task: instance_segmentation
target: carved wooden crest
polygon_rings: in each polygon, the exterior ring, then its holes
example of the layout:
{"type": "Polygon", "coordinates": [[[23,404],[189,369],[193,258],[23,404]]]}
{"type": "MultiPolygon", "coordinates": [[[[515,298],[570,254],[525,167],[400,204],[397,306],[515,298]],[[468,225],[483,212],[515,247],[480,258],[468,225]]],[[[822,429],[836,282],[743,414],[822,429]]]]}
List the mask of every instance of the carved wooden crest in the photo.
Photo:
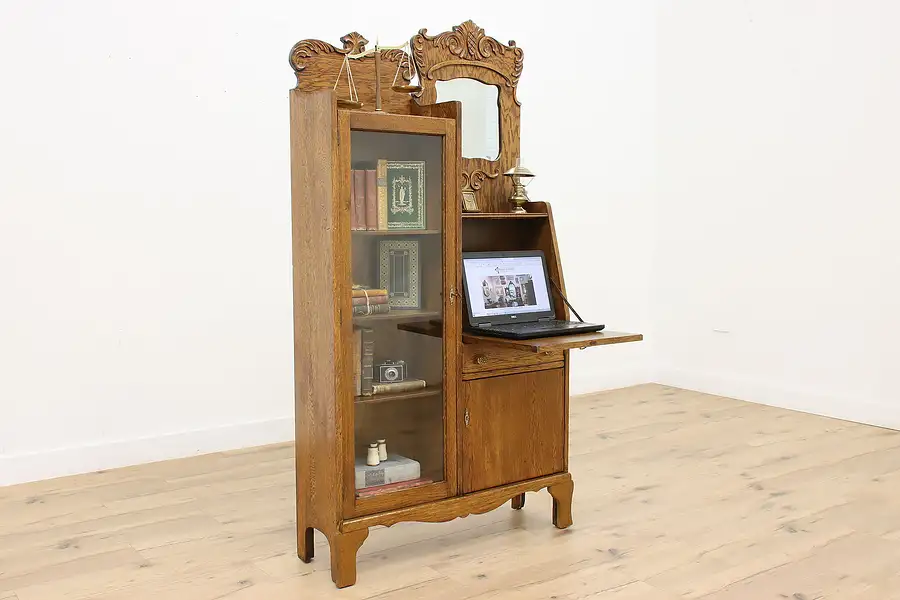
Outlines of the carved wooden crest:
{"type": "MultiPolygon", "coordinates": [[[[341,37],[342,49],[318,39],[301,40],[292,47],[289,56],[289,62],[297,79],[296,89],[310,91],[334,88],[338,98],[350,99],[350,88],[346,70],[338,77],[346,55],[365,51],[369,41],[358,32],[351,32],[341,37]]],[[[381,53],[381,74],[383,108],[385,112],[410,114],[410,96],[406,93],[394,92],[391,87],[405,53],[401,50],[386,50],[381,53]]],[[[363,106],[361,110],[375,110],[375,60],[373,55],[350,60],[353,80],[363,106]]],[[[410,62],[404,60],[404,67],[400,69],[397,83],[408,83],[411,78],[410,62]]]]}
{"type": "Polygon", "coordinates": [[[512,190],[512,183],[499,175],[514,166],[519,153],[520,104],[516,96],[516,89],[523,70],[524,52],[511,40],[506,45],[485,34],[484,29],[469,20],[445,32],[431,37],[424,28],[413,37],[411,43],[413,55],[421,81],[422,91],[416,95],[419,105],[434,104],[437,100],[436,82],[460,78],[469,78],[498,87],[500,155],[496,161],[478,158],[462,158],[460,162],[463,194],[477,194],[478,209],[485,212],[509,212],[507,200],[512,190]]]}
{"type": "Polygon", "coordinates": [[[505,87],[512,88],[515,99],[515,90],[523,69],[524,53],[511,39],[507,46],[486,35],[483,28],[468,20],[449,31],[435,36],[427,36],[427,29],[421,29],[417,35],[413,37],[412,46],[417,65],[429,65],[420,71],[424,79],[449,79],[453,77],[440,77],[437,72],[450,67],[468,67],[486,70],[496,74],[496,78],[483,73],[478,77],[472,77],[491,84],[486,79],[501,79],[505,87]]]}

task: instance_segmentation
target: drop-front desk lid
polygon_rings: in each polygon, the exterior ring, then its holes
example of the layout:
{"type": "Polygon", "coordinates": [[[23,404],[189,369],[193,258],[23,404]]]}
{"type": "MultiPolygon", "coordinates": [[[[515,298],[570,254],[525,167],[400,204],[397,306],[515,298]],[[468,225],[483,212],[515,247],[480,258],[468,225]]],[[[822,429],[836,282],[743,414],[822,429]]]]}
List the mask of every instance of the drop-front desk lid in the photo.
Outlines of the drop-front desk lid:
{"type": "MultiPolygon", "coordinates": [[[[607,331],[584,333],[570,335],[525,339],[511,339],[477,335],[473,332],[465,331],[462,336],[463,344],[488,344],[529,351],[537,353],[554,350],[578,349],[596,346],[640,341],[644,338],[642,334],[607,331]]],[[[398,328],[406,331],[439,337],[442,329],[441,322],[436,320],[404,323],[397,324],[398,328]]]]}

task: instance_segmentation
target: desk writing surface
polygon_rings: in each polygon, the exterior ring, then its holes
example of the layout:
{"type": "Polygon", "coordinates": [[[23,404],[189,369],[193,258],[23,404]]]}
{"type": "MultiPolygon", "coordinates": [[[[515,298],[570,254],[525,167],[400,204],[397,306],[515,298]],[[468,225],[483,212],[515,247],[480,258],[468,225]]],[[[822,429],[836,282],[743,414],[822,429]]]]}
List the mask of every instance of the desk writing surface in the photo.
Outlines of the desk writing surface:
{"type": "Polygon", "coordinates": [[[552,350],[576,349],[604,345],[638,341],[643,340],[643,334],[638,334],[607,331],[559,336],[545,337],[519,340],[477,335],[464,332],[462,338],[464,344],[472,344],[477,343],[499,345],[534,352],[542,352],[552,350]]]}
{"type": "MultiPolygon", "coordinates": [[[[643,334],[607,331],[603,331],[560,336],[556,336],[518,340],[479,335],[469,332],[463,332],[462,338],[463,344],[485,344],[498,345],[537,353],[553,350],[580,349],[589,347],[639,341],[643,340],[643,334]]],[[[438,337],[442,336],[442,326],[438,320],[425,321],[397,324],[398,328],[407,331],[424,335],[438,337]]]]}

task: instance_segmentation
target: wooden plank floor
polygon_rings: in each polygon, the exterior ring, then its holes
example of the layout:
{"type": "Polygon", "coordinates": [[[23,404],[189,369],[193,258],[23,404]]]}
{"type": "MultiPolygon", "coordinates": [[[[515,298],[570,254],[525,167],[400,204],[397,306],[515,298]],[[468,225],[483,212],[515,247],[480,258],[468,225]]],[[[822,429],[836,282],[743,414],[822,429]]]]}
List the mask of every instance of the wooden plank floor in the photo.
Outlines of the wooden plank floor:
{"type": "Polygon", "coordinates": [[[373,530],[360,552],[358,585],[339,592],[331,584],[327,546],[320,536],[314,562],[306,566],[295,557],[292,445],[278,445],[165,462],[0,489],[0,600],[209,600],[402,599],[571,599],[578,598],[667,600],[677,598],[811,600],[819,598],[886,600],[900,596],[900,433],[655,385],[647,385],[572,399],[571,468],[575,481],[574,527],[562,532],[551,527],[549,494],[529,494],[523,512],[507,508],[445,524],[405,524],[373,530]]]}

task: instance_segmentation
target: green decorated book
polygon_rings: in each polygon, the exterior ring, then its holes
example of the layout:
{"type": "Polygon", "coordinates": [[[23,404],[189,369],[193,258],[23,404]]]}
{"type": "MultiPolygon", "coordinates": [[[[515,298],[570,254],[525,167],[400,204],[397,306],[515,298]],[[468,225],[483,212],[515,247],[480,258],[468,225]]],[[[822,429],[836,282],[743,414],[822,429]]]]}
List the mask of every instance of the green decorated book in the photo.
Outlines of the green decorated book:
{"type": "Polygon", "coordinates": [[[426,206],[425,189],[425,161],[386,161],[386,174],[383,183],[386,194],[379,192],[379,199],[387,204],[385,208],[379,207],[380,212],[386,210],[386,224],[388,230],[402,229],[426,229],[425,210],[426,206]]]}

